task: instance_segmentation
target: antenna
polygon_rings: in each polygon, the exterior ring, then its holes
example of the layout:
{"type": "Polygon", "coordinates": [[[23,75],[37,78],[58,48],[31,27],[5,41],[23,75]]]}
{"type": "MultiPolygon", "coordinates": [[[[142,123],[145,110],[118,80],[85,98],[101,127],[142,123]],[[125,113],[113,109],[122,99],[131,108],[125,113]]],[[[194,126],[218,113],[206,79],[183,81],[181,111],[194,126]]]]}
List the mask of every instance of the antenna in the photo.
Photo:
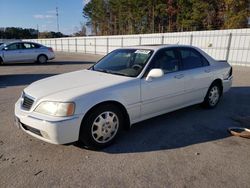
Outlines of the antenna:
{"type": "Polygon", "coordinates": [[[59,18],[58,7],[56,7],[56,11],[57,23],[57,32],[59,32],[59,18]]]}

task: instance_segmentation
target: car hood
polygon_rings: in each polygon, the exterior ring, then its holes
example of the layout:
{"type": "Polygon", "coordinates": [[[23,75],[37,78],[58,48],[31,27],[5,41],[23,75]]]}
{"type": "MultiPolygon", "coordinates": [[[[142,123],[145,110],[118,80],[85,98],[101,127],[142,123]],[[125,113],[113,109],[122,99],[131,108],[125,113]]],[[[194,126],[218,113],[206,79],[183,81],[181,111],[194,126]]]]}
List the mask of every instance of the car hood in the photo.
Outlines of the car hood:
{"type": "MultiPolygon", "coordinates": [[[[58,75],[43,79],[35,82],[28,86],[24,91],[27,94],[36,99],[40,99],[44,97],[59,93],[66,91],[77,89],[81,88],[81,93],[82,95],[87,93],[108,87],[128,81],[132,79],[134,79],[133,78],[105,73],[89,70],[80,70],[82,71],[77,71],[58,75]]],[[[73,98],[76,94],[73,92],[71,92],[69,98],[73,98]]]]}

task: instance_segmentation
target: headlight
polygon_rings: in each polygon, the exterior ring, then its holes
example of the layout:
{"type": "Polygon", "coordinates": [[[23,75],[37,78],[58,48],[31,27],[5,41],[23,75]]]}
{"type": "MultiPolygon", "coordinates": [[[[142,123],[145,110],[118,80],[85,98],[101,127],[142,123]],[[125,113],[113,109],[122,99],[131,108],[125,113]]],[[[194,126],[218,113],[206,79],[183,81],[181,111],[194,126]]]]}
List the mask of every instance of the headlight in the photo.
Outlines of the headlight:
{"type": "Polygon", "coordinates": [[[20,98],[23,98],[24,94],[24,90],[23,92],[22,90],[20,98]]]}
{"type": "Polygon", "coordinates": [[[67,116],[72,116],[74,114],[75,108],[75,104],[72,102],[65,103],[61,102],[51,102],[45,101],[47,102],[42,102],[36,107],[35,111],[44,114],[54,116],[64,117],[67,116]]]}

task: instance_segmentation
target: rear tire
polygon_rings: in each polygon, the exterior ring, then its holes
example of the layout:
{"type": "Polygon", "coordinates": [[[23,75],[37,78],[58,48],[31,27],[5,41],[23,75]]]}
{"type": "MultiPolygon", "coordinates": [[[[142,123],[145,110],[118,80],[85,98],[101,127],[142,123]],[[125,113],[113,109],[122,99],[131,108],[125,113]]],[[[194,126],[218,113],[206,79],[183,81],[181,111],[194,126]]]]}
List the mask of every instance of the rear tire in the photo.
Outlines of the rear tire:
{"type": "Polygon", "coordinates": [[[47,56],[43,55],[39,55],[37,59],[37,62],[41,64],[42,64],[46,63],[48,59],[47,56]]]}
{"type": "Polygon", "coordinates": [[[220,100],[222,93],[222,89],[221,85],[217,83],[213,83],[208,90],[208,91],[205,98],[203,103],[201,104],[206,108],[211,108],[209,109],[216,107],[220,100]]]}
{"type": "Polygon", "coordinates": [[[0,65],[3,65],[4,64],[2,58],[0,58],[0,65]]]}
{"type": "Polygon", "coordinates": [[[79,137],[79,141],[81,142],[87,147],[91,149],[100,149],[108,146],[113,143],[115,139],[116,139],[120,132],[124,123],[124,117],[121,110],[116,106],[111,104],[107,104],[107,105],[98,106],[88,114],[87,115],[84,119],[81,125],[81,128],[79,137]]]}

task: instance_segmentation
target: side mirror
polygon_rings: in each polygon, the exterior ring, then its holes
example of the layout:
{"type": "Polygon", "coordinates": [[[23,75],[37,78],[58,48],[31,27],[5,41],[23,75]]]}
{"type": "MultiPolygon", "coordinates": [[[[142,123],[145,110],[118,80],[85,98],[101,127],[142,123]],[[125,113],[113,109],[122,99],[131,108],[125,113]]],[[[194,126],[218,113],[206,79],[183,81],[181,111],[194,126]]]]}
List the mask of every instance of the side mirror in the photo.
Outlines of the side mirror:
{"type": "Polygon", "coordinates": [[[153,77],[154,78],[158,78],[163,76],[164,74],[163,70],[161,69],[156,68],[151,70],[150,71],[147,76],[146,79],[146,81],[151,81],[153,77]]]}
{"type": "Polygon", "coordinates": [[[8,50],[8,47],[4,47],[3,50],[6,51],[8,50]]]}

